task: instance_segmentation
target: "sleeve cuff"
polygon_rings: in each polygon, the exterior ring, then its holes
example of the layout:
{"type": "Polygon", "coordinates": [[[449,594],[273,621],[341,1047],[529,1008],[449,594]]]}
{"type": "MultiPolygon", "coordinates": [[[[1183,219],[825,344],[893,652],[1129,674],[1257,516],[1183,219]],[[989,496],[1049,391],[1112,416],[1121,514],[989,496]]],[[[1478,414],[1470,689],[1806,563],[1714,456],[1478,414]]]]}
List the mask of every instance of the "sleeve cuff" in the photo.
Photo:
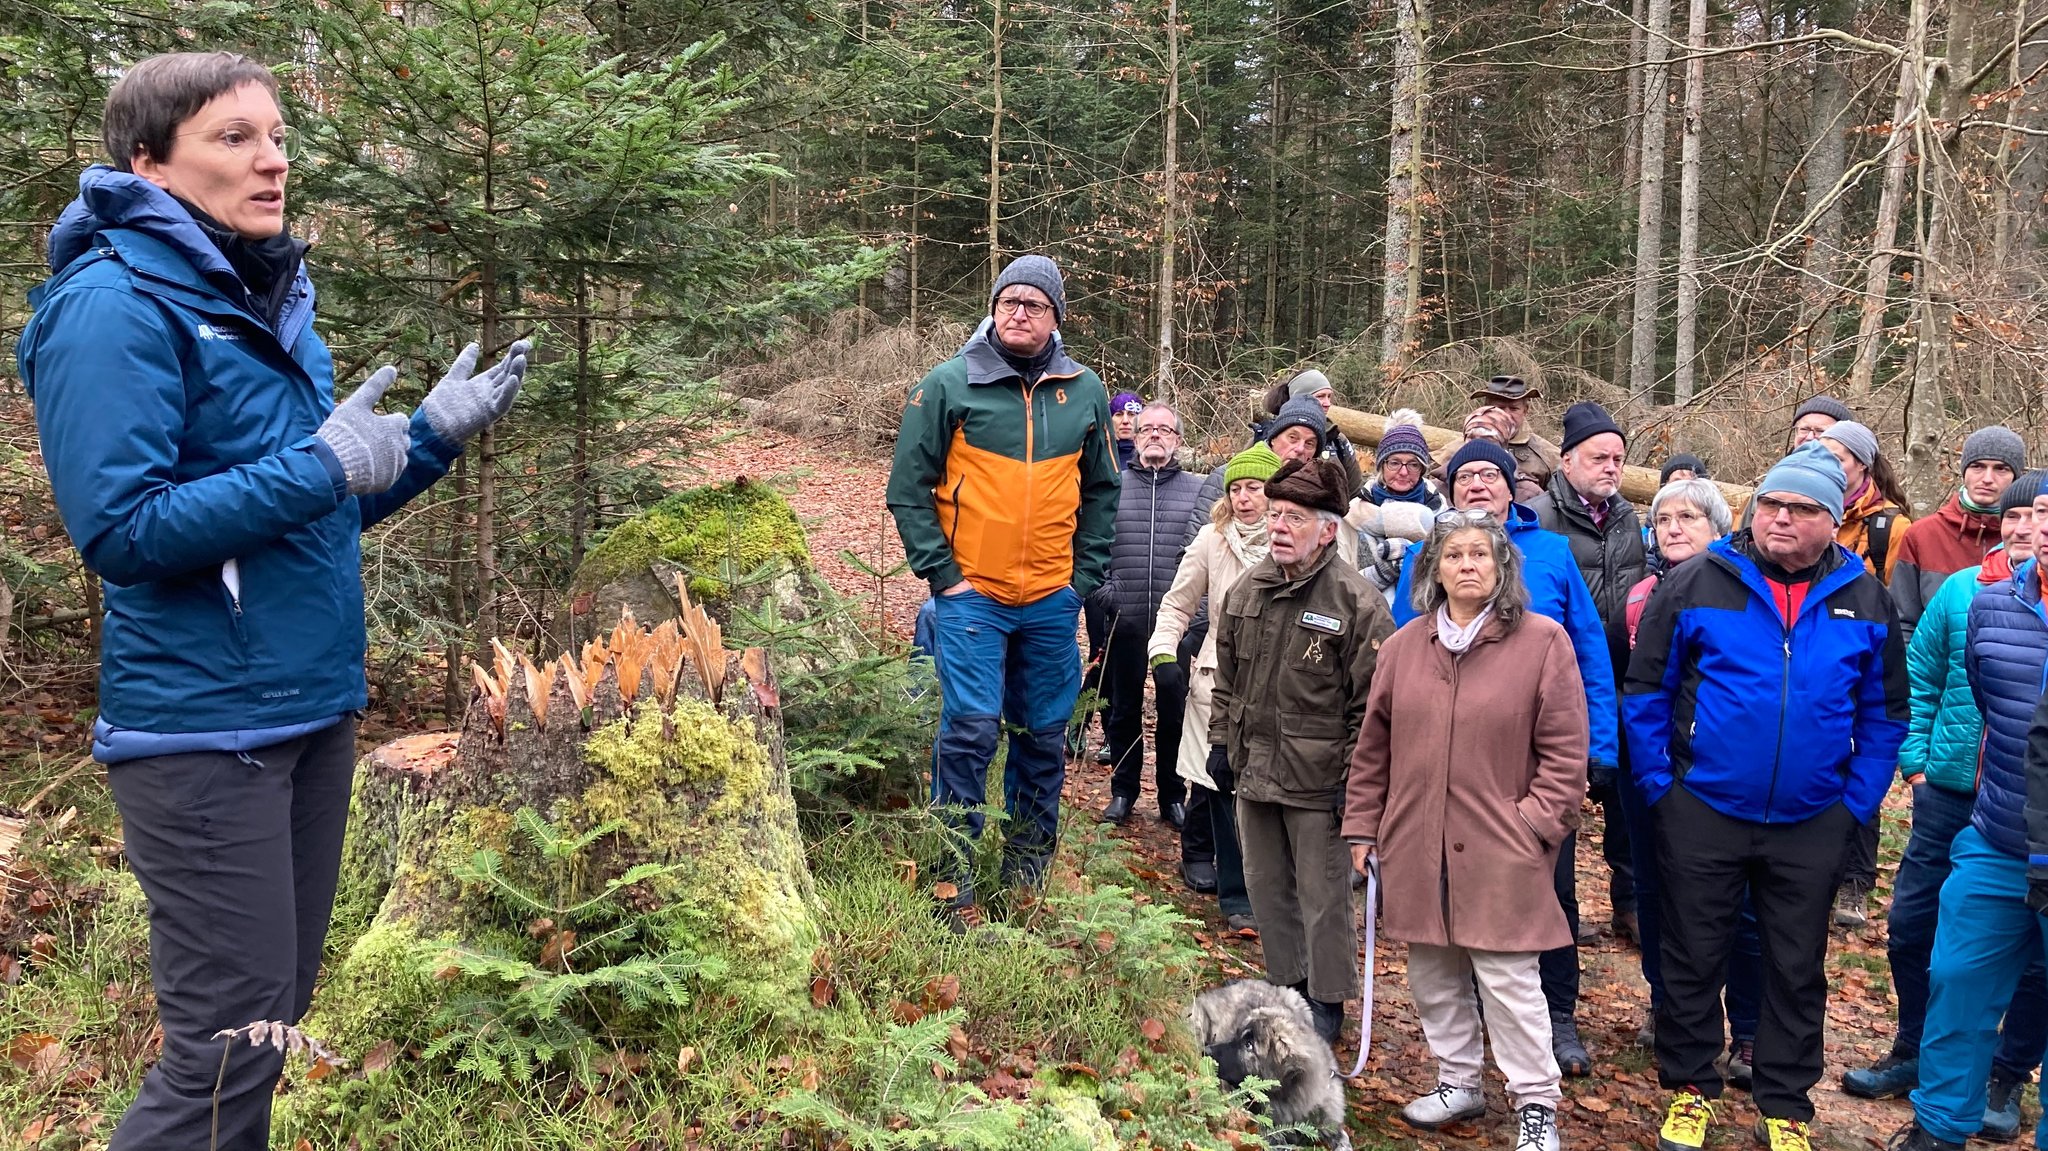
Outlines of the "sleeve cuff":
{"type": "Polygon", "coordinates": [[[332,485],[337,504],[350,497],[346,473],[336,454],[328,444],[317,436],[311,436],[303,444],[315,458],[321,462],[332,485]]]}
{"type": "Polygon", "coordinates": [[[409,431],[413,445],[424,450],[429,454],[447,464],[451,464],[464,452],[465,444],[458,442],[452,443],[440,435],[433,427],[425,412],[424,406],[415,410],[411,417],[409,431]]]}

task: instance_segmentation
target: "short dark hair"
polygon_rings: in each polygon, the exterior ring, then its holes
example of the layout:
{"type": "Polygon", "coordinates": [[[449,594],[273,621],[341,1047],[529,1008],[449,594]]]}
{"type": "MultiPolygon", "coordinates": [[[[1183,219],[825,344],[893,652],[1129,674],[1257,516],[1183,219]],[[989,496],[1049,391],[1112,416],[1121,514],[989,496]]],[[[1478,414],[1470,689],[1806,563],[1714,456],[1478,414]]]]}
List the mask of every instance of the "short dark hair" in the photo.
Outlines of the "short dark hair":
{"type": "Polygon", "coordinates": [[[129,172],[138,147],[158,162],[170,158],[176,129],[213,99],[251,82],[261,85],[275,98],[280,88],[271,69],[238,53],[221,51],[201,53],[164,53],[144,59],[130,68],[112,88],[102,117],[103,140],[115,168],[129,172]]]}

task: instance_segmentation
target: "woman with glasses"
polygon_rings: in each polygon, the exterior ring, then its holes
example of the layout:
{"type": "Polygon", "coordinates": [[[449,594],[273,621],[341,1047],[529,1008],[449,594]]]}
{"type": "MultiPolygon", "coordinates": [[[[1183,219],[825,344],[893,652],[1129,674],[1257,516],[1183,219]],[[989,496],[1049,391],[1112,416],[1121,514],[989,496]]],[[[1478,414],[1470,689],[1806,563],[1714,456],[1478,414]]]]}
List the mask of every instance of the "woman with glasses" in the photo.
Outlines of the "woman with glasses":
{"type": "Polygon", "coordinates": [[[113,1149],[213,1147],[245,1151],[264,1149],[281,1051],[221,1042],[215,1034],[260,1020],[297,1021],[309,1005],[336,887],[355,756],[355,717],[367,704],[359,534],[442,476],[470,436],[510,410],[526,368],[524,342],[481,375],[472,343],[411,417],[373,410],[397,372],[387,365],[337,406],[331,356],[312,325],[314,294],[284,211],[292,141],[269,69],[233,53],[178,53],[148,58],[126,71],[109,96],[102,127],[112,166],[91,166],[49,238],[51,279],[35,291],[18,352],[58,510],[87,567],[106,583],[99,702],[92,740],[123,820],[125,857],[149,901],[152,975],[162,1026],[162,1052],[111,1140],[113,1149]]]}
{"type": "Polygon", "coordinates": [[[1447,500],[1427,473],[1435,467],[1422,431],[1423,421],[1418,411],[1403,408],[1391,414],[1375,456],[1375,479],[1355,502],[1345,520],[1359,533],[1361,570],[1389,598],[1398,582],[1400,565],[1410,543],[1425,539],[1433,516],[1447,505],[1447,500]]]}
{"type": "Polygon", "coordinates": [[[1385,935],[1409,943],[1408,981],[1428,1043],[1439,1064],[1437,1087],[1404,1108],[1403,1119],[1424,1130],[1483,1116],[1482,1044],[1489,1038],[1517,1117],[1516,1151],[1555,1151],[1560,1073],[1539,966],[1542,951],[1572,944],[1573,934],[1552,884],[1559,853],[1575,826],[1585,786],[1589,733],[1584,691],[1571,638],[1560,624],[1531,611],[1519,552],[1490,510],[1477,508],[1442,512],[1416,562],[1411,583],[1417,615],[1383,644],[1351,765],[1341,827],[1357,870],[1380,869],[1385,935]]]}

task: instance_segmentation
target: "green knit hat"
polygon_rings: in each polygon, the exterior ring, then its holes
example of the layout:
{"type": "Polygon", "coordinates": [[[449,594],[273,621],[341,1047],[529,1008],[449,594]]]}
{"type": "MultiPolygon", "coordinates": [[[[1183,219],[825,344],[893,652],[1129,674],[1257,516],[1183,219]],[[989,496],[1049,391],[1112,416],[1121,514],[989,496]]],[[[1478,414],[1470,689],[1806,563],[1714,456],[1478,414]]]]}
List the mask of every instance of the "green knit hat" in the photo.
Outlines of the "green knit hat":
{"type": "Polygon", "coordinates": [[[1259,442],[1231,458],[1224,471],[1225,489],[1238,480],[1253,479],[1263,482],[1270,480],[1282,465],[1283,461],[1265,442],[1259,442]]]}

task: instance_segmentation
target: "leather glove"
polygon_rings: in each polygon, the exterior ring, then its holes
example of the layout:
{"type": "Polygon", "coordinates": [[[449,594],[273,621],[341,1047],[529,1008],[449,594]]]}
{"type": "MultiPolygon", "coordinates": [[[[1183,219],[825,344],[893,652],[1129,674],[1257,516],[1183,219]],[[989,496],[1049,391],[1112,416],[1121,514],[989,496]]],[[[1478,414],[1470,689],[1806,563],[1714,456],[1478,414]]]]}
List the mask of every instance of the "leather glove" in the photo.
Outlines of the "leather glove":
{"type": "Polygon", "coordinates": [[[464,443],[479,431],[503,417],[510,410],[523,381],[531,341],[519,340],[512,344],[501,361],[481,374],[474,372],[481,346],[473,342],[466,346],[444,378],[426,396],[420,405],[435,433],[451,443],[464,443]]]}
{"type": "Polygon", "coordinates": [[[410,444],[409,418],[401,414],[379,414],[374,408],[397,375],[395,367],[385,365],[370,376],[355,392],[339,403],[315,434],[334,454],[343,469],[349,492],[358,495],[382,493],[394,485],[405,470],[410,444]]]}
{"type": "Polygon", "coordinates": [[[1589,793],[1613,788],[1618,782],[1618,769],[1611,765],[1588,763],[1587,782],[1589,793]]]}
{"type": "Polygon", "coordinates": [[[1186,673],[1175,659],[1168,657],[1161,657],[1161,662],[1153,664],[1152,673],[1153,679],[1158,698],[1185,698],[1188,688],[1188,683],[1186,673]]]}

